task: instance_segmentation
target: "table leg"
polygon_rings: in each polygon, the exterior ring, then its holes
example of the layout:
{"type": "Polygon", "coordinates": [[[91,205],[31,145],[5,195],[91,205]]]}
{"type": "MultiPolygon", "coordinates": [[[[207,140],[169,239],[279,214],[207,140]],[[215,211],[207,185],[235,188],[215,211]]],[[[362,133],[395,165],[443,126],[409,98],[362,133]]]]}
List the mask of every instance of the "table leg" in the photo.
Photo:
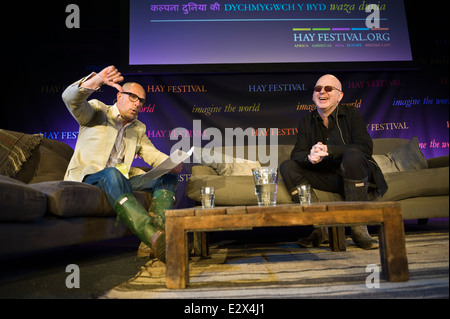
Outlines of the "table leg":
{"type": "Polygon", "coordinates": [[[209,254],[209,250],[208,233],[206,232],[202,232],[201,235],[201,256],[203,257],[207,257],[209,254]]]}
{"type": "Polygon", "coordinates": [[[184,223],[183,218],[169,217],[166,220],[166,233],[171,235],[166,237],[166,287],[172,289],[181,289],[185,288],[189,281],[188,247],[187,233],[184,228],[184,223]]]}
{"type": "Polygon", "coordinates": [[[197,256],[201,256],[201,248],[202,244],[201,239],[201,232],[199,232],[195,231],[194,233],[193,231],[193,239],[194,255],[197,256]]]}
{"type": "Polygon", "coordinates": [[[345,232],[345,227],[343,226],[339,226],[337,227],[329,227],[329,234],[330,246],[331,250],[335,252],[342,251],[346,251],[345,232]]]}
{"type": "Polygon", "coordinates": [[[403,220],[400,207],[393,208],[383,208],[383,225],[381,226],[380,237],[380,253],[382,269],[382,276],[389,281],[394,282],[401,282],[408,281],[409,277],[408,263],[407,259],[404,229],[403,220]]]}

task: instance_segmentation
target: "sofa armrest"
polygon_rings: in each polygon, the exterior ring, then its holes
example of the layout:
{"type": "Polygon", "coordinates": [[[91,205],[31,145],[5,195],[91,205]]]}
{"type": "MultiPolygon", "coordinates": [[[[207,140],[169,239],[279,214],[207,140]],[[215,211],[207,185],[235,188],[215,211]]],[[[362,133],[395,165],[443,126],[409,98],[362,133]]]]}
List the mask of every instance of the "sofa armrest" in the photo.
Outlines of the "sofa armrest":
{"type": "Polygon", "coordinates": [[[428,168],[434,168],[445,167],[449,167],[449,155],[445,155],[447,156],[443,156],[427,159],[428,164],[428,168]]]}
{"type": "Polygon", "coordinates": [[[197,165],[192,167],[192,174],[193,176],[198,175],[211,175],[216,176],[218,175],[216,171],[210,167],[209,166],[201,165],[197,165]]]}

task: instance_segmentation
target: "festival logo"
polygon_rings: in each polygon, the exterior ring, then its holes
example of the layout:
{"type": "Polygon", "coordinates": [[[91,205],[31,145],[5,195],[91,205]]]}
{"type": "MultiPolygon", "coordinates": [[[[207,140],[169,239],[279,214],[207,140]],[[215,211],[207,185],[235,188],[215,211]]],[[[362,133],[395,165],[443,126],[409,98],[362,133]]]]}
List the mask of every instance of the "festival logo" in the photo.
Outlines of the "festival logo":
{"type": "Polygon", "coordinates": [[[206,89],[205,85],[191,84],[187,84],[185,85],[148,85],[147,88],[147,92],[150,93],[179,93],[177,94],[186,93],[207,93],[207,89],[206,89]]]}

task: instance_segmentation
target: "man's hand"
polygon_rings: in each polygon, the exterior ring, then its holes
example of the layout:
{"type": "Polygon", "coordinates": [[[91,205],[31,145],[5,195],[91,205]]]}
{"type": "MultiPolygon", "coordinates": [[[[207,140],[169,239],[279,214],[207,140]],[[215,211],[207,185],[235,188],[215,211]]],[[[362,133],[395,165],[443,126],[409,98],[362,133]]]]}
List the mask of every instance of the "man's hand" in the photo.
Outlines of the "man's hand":
{"type": "Polygon", "coordinates": [[[183,163],[181,163],[179,164],[168,173],[171,173],[178,174],[182,171],[183,167],[183,163]]]}
{"type": "Polygon", "coordinates": [[[308,154],[308,159],[312,164],[316,164],[322,161],[324,157],[328,156],[329,154],[328,155],[327,145],[325,145],[320,142],[316,143],[311,149],[309,156],[308,154]]]}
{"type": "Polygon", "coordinates": [[[122,88],[120,84],[124,79],[120,72],[114,66],[110,66],[97,73],[95,73],[89,78],[84,82],[80,86],[93,89],[97,89],[103,85],[107,85],[116,88],[120,92],[122,92],[122,88]]]}

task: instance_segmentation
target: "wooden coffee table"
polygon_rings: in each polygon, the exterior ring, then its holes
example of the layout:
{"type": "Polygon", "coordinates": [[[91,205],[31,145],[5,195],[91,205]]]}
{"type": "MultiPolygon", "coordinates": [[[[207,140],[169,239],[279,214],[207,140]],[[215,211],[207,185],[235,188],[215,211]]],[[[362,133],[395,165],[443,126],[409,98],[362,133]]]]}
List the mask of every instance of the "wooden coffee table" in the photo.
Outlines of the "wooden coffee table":
{"type": "MultiPolygon", "coordinates": [[[[406,253],[404,229],[400,203],[395,202],[332,202],[328,203],[315,203],[308,205],[293,204],[262,207],[258,206],[217,207],[208,209],[194,208],[166,210],[166,288],[179,289],[185,288],[189,281],[189,261],[187,232],[198,232],[247,229],[257,227],[316,225],[337,227],[362,224],[367,225],[380,225],[379,243],[382,271],[382,276],[389,281],[394,282],[408,281],[409,273],[406,253]]],[[[330,234],[331,239],[337,234],[330,234]]],[[[342,244],[338,242],[338,247],[342,244]]],[[[336,236],[334,246],[337,240],[336,236]]]]}

